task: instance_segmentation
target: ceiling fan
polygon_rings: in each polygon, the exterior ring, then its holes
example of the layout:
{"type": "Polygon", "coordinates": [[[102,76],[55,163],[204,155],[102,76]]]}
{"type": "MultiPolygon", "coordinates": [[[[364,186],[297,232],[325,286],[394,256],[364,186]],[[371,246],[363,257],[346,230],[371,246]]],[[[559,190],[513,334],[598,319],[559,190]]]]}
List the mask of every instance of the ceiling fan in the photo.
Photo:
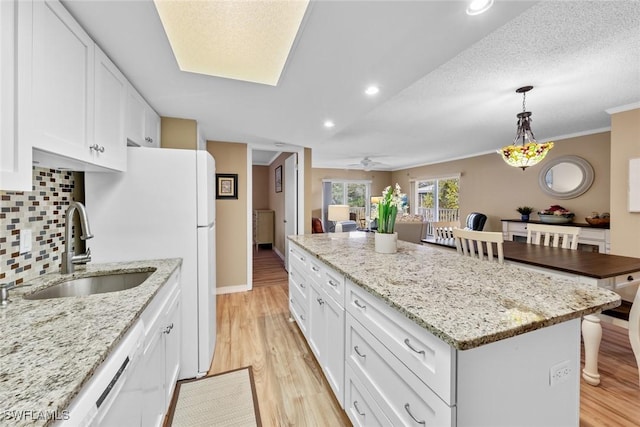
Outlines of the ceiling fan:
{"type": "Polygon", "coordinates": [[[348,167],[360,167],[365,171],[371,171],[373,167],[380,165],[384,165],[384,163],[379,162],[371,160],[370,157],[366,156],[358,163],[348,165],[348,167]]]}

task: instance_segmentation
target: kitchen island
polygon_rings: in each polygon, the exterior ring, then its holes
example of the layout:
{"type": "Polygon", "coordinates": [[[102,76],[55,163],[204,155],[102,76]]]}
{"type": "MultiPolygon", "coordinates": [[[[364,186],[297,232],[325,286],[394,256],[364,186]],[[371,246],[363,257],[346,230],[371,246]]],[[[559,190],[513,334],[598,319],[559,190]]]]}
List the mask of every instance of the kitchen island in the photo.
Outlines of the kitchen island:
{"type": "MultiPolygon", "coordinates": [[[[509,265],[477,260],[441,248],[398,242],[397,254],[379,254],[373,251],[373,233],[330,233],[289,237],[291,245],[289,256],[298,258],[290,263],[290,289],[292,313],[314,350],[314,303],[325,307],[332,288],[344,277],[345,292],[332,295],[332,299],[344,307],[344,408],[355,425],[366,425],[362,413],[391,424],[426,421],[440,425],[579,425],[579,405],[580,320],[583,316],[618,306],[621,298],[611,291],[548,276],[509,265]],[[315,280],[313,272],[324,267],[334,278],[327,281],[315,280]],[[305,289],[312,289],[306,299],[299,296],[305,289]],[[399,391],[401,383],[408,384],[406,393],[399,391]],[[314,287],[324,289],[325,293],[314,293],[314,287]],[[399,352],[406,346],[408,356],[399,352]],[[395,393],[386,388],[392,383],[395,393]],[[376,372],[388,372],[378,378],[376,372]],[[415,346],[422,340],[424,347],[415,346]]],[[[319,362],[333,379],[339,368],[329,366],[330,344],[319,362]]],[[[338,342],[339,323],[334,322],[331,332],[325,342],[338,342]]]]}
{"type": "Polygon", "coordinates": [[[72,423],[80,421],[73,414],[66,412],[72,402],[116,347],[167,282],[180,269],[181,259],[167,259],[103,264],[88,264],[85,269],[78,268],[75,273],[65,275],[54,273],[41,276],[29,282],[29,286],[20,287],[10,290],[10,304],[0,309],[2,327],[0,349],[0,424],[38,426],[68,419],[72,423]],[[141,284],[128,290],[85,296],[35,300],[28,300],[23,297],[65,280],[100,275],[146,272],[153,273],[141,284]]]}

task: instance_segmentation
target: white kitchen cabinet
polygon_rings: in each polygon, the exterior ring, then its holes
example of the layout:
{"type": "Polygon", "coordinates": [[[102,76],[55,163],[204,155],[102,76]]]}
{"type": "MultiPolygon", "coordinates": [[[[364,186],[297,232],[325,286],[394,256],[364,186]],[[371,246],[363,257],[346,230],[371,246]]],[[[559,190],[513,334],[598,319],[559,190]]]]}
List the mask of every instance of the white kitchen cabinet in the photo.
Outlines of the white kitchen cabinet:
{"type": "Polygon", "coordinates": [[[123,172],[126,168],[126,141],[124,137],[124,116],[126,104],[126,79],[80,26],[59,1],[53,0],[39,1],[18,1],[18,77],[19,81],[18,102],[19,113],[18,118],[20,143],[34,148],[33,163],[44,167],[94,171],[115,170],[123,172]]]}
{"type": "Polygon", "coordinates": [[[345,322],[344,297],[344,277],[323,263],[319,261],[291,242],[289,246],[290,284],[290,309],[304,334],[310,347],[322,369],[339,403],[343,407],[344,397],[344,340],[345,322]],[[308,315],[300,321],[302,309],[308,315]]]}
{"type": "Polygon", "coordinates": [[[18,94],[18,102],[25,106],[20,112],[19,120],[25,125],[20,127],[24,132],[19,136],[34,147],[50,153],[88,162],[90,158],[88,143],[93,134],[94,42],[59,2],[55,1],[18,1],[20,22],[18,34],[19,77],[25,79],[24,92],[18,94]]]}
{"type": "Polygon", "coordinates": [[[16,55],[16,41],[15,37],[16,23],[16,1],[10,0],[8,1],[0,1],[0,190],[9,191],[31,191],[32,185],[31,146],[27,143],[20,143],[15,125],[16,113],[15,109],[17,77],[15,73],[16,55]]]}
{"type": "Polygon", "coordinates": [[[94,134],[93,143],[90,147],[90,153],[92,157],[92,161],[103,166],[122,171],[126,170],[126,141],[124,128],[127,90],[127,80],[119,70],[100,48],[95,46],[95,97],[94,101],[95,109],[94,134]]]}
{"type": "Polygon", "coordinates": [[[174,275],[164,287],[170,287],[156,297],[149,311],[145,311],[141,317],[144,323],[146,332],[144,352],[142,357],[143,375],[141,386],[143,396],[142,413],[142,426],[161,426],[167,409],[169,407],[177,379],[180,365],[181,338],[180,307],[180,291],[179,278],[174,275]]]}
{"type": "Polygon", "coordinates": [[[130,145],[151,148],[160,148],[160,116],[153,110],[132,85],[128,84],[126,115],[126,137],[130,145]]]}

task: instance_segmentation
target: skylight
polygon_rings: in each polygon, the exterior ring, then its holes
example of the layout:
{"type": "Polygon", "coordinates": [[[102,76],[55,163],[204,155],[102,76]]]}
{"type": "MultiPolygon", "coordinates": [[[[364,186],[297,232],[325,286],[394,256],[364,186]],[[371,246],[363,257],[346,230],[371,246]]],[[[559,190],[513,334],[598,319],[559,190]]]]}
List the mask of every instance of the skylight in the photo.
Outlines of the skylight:
{"type": "Polygon", "coordinates": [[[274,1],[247,1],[237,0],[215,1],[189,0],[153,0],[180,69],[184,71],[277,86],[308,5],[308,0],[274,1]]]}

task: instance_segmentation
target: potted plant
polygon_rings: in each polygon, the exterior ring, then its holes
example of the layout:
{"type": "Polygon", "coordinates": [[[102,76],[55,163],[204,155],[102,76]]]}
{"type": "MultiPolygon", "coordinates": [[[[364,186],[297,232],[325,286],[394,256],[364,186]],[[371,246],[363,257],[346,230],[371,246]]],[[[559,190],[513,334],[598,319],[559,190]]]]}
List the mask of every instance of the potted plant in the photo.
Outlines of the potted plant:
{"type": "Polygon", "coordinates": [[[523,207],[519,207],[516,209],[521,215],[521,220],[524,221],[529,221],[530,214],[534,212],[534,208],[526,206],[521,206],[523,207]]]}
{"type": "Polygon", "coordinates": [[[397,234],[394,230],[398,209],[402,204],[402,199],[404,195],[401,192],[400,186],[396,183],[395,188],[392,190],[391,186],[387,186],[382,193],[382,197],[378,205],[378,228],[375,237],[375,248],[376,252],[385,253],[395,253],[397,249],[397,234]]]}

